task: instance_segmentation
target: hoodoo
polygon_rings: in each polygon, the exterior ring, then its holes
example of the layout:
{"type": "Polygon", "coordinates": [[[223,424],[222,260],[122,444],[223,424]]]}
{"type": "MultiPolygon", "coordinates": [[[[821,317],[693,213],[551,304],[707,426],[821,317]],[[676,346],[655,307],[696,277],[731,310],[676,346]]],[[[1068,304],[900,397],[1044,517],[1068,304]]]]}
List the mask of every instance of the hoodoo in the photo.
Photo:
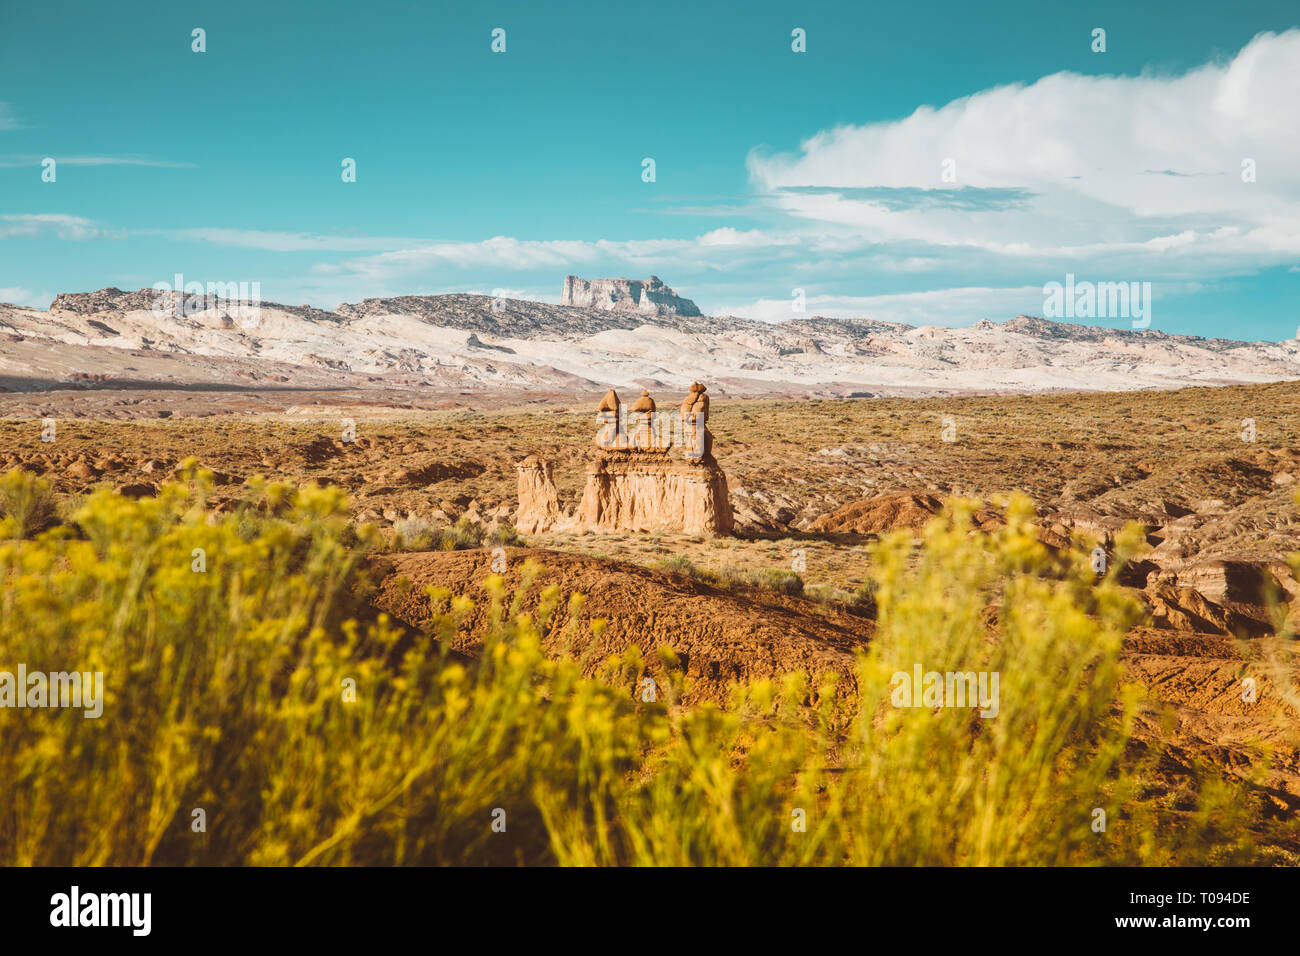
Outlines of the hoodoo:
{"type": "Polygon", "coordinates": [[[674,531],[707,536],[729,534],[734,526],[726,477],[713,455],[712,435],[708,428],[709,401],[704,384],[693,383],[677,414],[658,412],[655,401],[644,388],[630,412],[611,388],[597,408],[595,450],[587,464],[587,477],[581,502],[571,515],[560,510],[551,465],[532,455],[518,463],[519,505],[515,524],[524,533],[565,530],[578,531],[674,531]]]}

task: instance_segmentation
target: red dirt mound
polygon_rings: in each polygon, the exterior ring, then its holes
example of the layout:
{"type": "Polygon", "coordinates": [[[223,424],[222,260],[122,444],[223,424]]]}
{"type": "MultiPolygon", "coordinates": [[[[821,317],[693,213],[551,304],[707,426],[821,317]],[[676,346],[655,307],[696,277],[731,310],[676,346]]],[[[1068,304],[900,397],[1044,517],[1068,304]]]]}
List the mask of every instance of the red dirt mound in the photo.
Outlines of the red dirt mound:
{"type": "MultiPolygon", "coordinates": [[[[587,597],[577,633],[595,642],[586,671],[594,674],[601,662],[635,644],[651,662],[658,647],[670,647],[682,661],[687,677],[686,701],[726,701],[730,684],[801,670],[811,675],[832,672],[841,675],[841,687],[853,686],[853,649],[868,642],[874,626],[870,620],[791,596],[771,596],[772,603],[761,603],[745,593],[723,591],[698,581],[626,563],[546,550],[509,548],[506,587],[517,588],[524,559],[535,558],[547,568],[523,606],[526,613],[535,611],[542,586],[558,584],[564,596],[582,592],[587,597]],[[591,638],[590,620],[604,617],[608,626],[599,639],[591,638]]],[[[454,649],[473,654],[479,651],[486,626],[486,597],[481,584],[492,574],[489,550],[397,554],[379,559],[379,588],[373,604],[410,627],[426,627],[432,614],[425,587],[433,584],[473,598],[477,604],[457,639],[454,649]]],[[[559,612],[545,643],[549,652],[562,653],[562,635],[568,612],[559,612]]],[[[576,647],[571,652],[580,655],[588,648],[576,647]]]]}
{"type": "Polygon", "coordinates": [[[880,496],[851,503],[818,518],[810,525],[810,530],[815,532],[865,534],[881,534],[900,529],[919,529],[943,509],[942,499],[933,494],[908,492],[880,496]]]}
{"type": "Polygon", "coordinates": [[[1255,656],[1248,661],[1242,650],[1268,642],[1278,646],[1276,638],[1263,638],[1245,645],[1231,638],[1188,631],[1135,627],[1125,638],[1124,660],[1127,678],[1146,686],[1151,696],[1169,707],[1164,713],[1144,710],[1135,729],[1135,740],[1142,746],[1163,750],[1163,771],[1176,776],[1200,760],[1207,760],[1226,775],[1244,778],[1262,788],[1280,814],[1290,816],[1300,809],[1300,751],[1293,731],[1298,717],[1294,702],[1295,674],[1279,673],[1255,656]],[[1244,694],[1246,676],[1256,679],[1255,694],[1244,694]],[[1261,747],[1272,756],[1261,762],[1261,747]]]}
{"type": "MultiPolygon", "coordinates": [[[[819,517],[808,528],[813,532],[836,534],[878,535],[902,529],[918,530],[943,510],[944,500],[938,495],[927,492],[902,492],[878,496],[851,503],[819,517]]],[[[1002,522],[996,512],[982,510],[973,516],[976,527],[993,527],[1002,522]]]]}
{"type": "Polygon", "coordinates": [[[1194,632],[1255,637],[1271,633],[1268,621],[1242,613],[1238,608],[1213,603],[1196,589],[1158,581],[1139,595],[1147,605],[1155,627],[1177,630],[1189,630],[1194,632]]]}

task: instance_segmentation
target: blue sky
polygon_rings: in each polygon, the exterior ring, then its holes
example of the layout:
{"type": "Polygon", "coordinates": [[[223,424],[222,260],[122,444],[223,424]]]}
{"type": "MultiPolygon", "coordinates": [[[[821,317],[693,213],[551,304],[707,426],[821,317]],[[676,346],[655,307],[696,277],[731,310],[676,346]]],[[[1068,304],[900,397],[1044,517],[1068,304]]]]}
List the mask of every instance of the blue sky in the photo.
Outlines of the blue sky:
{"type": "Polygon", "coordinates": [[[1153,283],[1152,328],[1209,336],[1292,338],[1300,321],[1300,11],[1293,1],[1188,6],[1184,3],[836,3],[654,4],[310,2],[46,2],[0,5],[0,299],[45,307],[55,293],[172,281],[259,282],[264,299],[329,307],[368,296],[470,291],[557,301],[563,276],[658,275],[708,312],[788,319],[795,288],[813,313],[952,325],[1044,312],[1043,284],[1064,279],[1153,283]],[[341,182],[343,158],[356,159],[357,182],[341,182]],[[491,52],[491,30],[506,29],[506,52],[491,52]],[[191,52],[193,28],[205,29],[207,52],[191,52]],[[791,51],[793,28],[805,29],[807,53],[791,51]],[[56,159],[56,182],[41,181],[43,158],[56,159]],[[1092,52],[1095,27],[1106,30],[1106,52],[1092,52]],[[655,159],[655,182],[641,178],[645,157],[655,159]],[[1255,181],[1242,182],[1243,160],[1254,161],[1255,181]]]}

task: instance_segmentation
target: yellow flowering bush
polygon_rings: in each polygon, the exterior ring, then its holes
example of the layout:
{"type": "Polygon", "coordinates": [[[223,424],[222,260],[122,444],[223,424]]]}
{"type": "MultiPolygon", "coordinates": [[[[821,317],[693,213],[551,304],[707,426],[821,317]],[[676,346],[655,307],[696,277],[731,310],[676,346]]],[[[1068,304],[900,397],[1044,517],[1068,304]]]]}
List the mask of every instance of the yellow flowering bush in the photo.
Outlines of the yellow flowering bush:
{"type": "Polygon", "coordinates": [[[873,553],[879,630],[850,688],[818,675],[790,675],[737,688],[730,707],[679,705],[685,677],[671,650],[630,651],[590,679],[578,659],[591,641],[574,625],[583,599],[546,588],[534,617],[520,611],[539,570],[531,566],[514,596],[497,576],[488,581],[490,632],[476,660],[453,655],[451,638],[473,604],[432,587],[437,613],[427,632],[412,633],[369,607],[365,557],[376,536],[352,530],[340,490],[256,482],[236,507],[212,507],[210,475],[195,468],[151,498],[131,501],[105,490],[89,494],[66,527],[0,541],[0,671],[102,673],[102,714],[94,718],[76,707],[0,708],[0,862],[7,865],[724,864],[1193,863],[1211,850],[1250,855],[1221,810],[1232,796],[1209,788],[1181,825],[1195,840],[1155,839],[1163,811],[1142,799],[1140,771],[1125,752],[1139,694],[1122,686],[1118,648],[1137,610],[1110,574],[1098,580],[1081,553],[1053,559],[1036,539],[1027,503],[1013,504],[1005,530],[972,536],[963,504],[928,528],[918,548],[909,535],[885,539],[873,553]],[[900,688],[919,671],[998,674],[996,707],[900,705],[900,688]],[[574,655],[548,659],[541,642],[562,628],[574,655]],[[650,701],[636,690],[649,675],[661,693],[650,701]]]}

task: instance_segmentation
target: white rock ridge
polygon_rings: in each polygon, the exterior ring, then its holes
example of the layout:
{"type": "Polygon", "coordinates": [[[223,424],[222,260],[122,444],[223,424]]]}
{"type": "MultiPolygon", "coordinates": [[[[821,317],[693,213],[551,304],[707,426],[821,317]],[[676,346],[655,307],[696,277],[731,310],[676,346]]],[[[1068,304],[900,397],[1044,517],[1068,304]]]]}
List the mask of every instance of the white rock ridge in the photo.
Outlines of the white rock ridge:
{"type": "Polygon", "coordinates": [[[726,316],[667,315],[462,294],[369,299],[328,310],[263,301],[254,308],[209,297],[186,302],[197,309],[154,311],[158,292],[109,290],[60,296],[48,311],[0,304],[0,390],[37,391],[90,375],[107,387],[225,381],[235,384],[271,379],[287,386],[399,387],[489,391],[516,388],[586,395],[606,389],[685,388],[694,380],[707,379],[714,397],[853,397],[1012,393],[1076,390],[1123,391],[1300,379],[1300,341],[1252,342],[1169,334],[1156,329],[1086,326],[1022,316],[1004,322],[980,321],[967,328],[915,327],[866,319],[838,319],[800,315],[778,324],[726,316]]]}
{"type": "Polygon", "coordinates": [[[622,278],[585,280],[570,274],[564,281],[561,305],[612,311],[619,311],[662,316],[701,316],[700,312],[693,301],[680,297],[654,274],[644,281],[622,278]]]}

